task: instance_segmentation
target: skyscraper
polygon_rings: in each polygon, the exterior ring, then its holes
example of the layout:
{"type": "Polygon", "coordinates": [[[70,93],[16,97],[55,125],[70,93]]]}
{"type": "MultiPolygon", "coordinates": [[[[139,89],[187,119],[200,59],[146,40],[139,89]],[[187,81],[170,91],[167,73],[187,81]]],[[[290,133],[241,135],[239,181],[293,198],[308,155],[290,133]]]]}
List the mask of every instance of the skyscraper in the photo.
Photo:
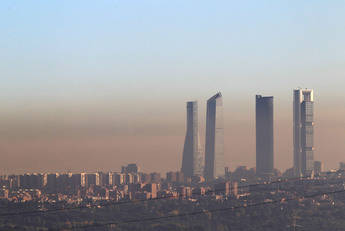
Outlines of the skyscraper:
{"type": "Polygon", "coordinates": [[[314,110],[313,89],[294,89],[293,118],[293,124],[294,122],[293,131],[294,155],[294,172],[296,176],[307,176],[311,174],[313,170],[314,160],[314,146],[313,142],[314,130],[314,114],[314,110]]]}
{"type": "Polygon", "coordinates": [[[207,102],[206,128],[205,156],[205,170],[204,174],[206,179],[211,180],[223,176],[225,171],[224,164],[224,140],[223,117],[223,107],[222,96],[220,92],[210,98],[207,102]]]}
{"type": "Polygon", "coordinates": [[[273,121],[273,96],[268,97],[264,97],[260,95],[256,95],[256,171],[257,175],[262,176],[268,176],[273,174],[273,169],[274,161],[273,163],[274,155],[274,150],[273,121]]]}
{"type": "Polygon", "coordinates": [[[197,101],[187,102],[187,128],[183,152],[182,168],[181,170],[185,176],[189,177],[197,175],[202,175],[203,171],[203,164],[204,158],[202,150],[200,143],[198,131],[198,110],[197,101]]]}

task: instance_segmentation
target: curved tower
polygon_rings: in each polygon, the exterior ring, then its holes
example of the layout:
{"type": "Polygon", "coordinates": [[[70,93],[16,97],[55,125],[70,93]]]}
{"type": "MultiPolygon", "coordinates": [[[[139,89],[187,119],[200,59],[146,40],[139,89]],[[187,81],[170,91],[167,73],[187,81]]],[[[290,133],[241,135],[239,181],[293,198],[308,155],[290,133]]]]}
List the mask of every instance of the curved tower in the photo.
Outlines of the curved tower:
{"type": "Polygon", "coordinates": [[[205,168],[204,175],[207,180],[212,180],[216,178],[224,176],[225,171],[224,164],[224,140],[223,117],[223,107],[222,96],[220,92],[210,98],[207,102],[206,128],[205,156],[205,168]]]}
{"type": "Polygon", "coordinates": [[[187,102],[187,128],[183,152],[182,168],[181,170],[185,176],[189,177],[197,175],[202,175],[203,171],[203,153],[200,144],[198,130],[198,108],[197,101],[193,101],[191,102],[187,102]]]}

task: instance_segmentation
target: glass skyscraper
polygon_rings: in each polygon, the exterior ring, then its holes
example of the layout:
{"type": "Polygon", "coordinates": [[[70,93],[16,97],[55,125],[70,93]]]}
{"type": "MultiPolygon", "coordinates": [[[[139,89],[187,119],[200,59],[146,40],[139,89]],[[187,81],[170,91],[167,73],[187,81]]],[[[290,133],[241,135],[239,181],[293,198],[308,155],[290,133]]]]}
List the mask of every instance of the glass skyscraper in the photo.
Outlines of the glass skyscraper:
{"type": "Polygon", "coordinates": [[[255,100],[256,98],[256,171],[257,175],[262,176],[269,176],[273,174],[274,158],[274,143],[273,120],[274,122],[273,115],[273,96],[265,97],[260,95],[256,95],[255,100]]]}
{"type": "Polygon", "coordinates": [[[203,171],[203,165],[204,157],[200,143],[198,129],[198,105],[196,100],[191,102],[187,102],[187,128],[183,152],[182,168],[181,170],[185,176],[189,177],[198,175],[202,177],[203,171]]]}
{"type": "Polygon", "coordinates": [[[205,170],[204,175],[207,180],[212,180],[216,178],[224,176],[224,170],[225,172],[224,163],[224,139],[223,116],[223,105],[221,92],[217,94],[211,97],[207,102],[206,128],[205,156],[205,170]]]}
{"type": "Polygon", "coordinates": [[[314,134],[314,108],[313,89],[294,89],[293,118],[293,124],[294,122],[293,131],[294,157],[294,172],[296,176],[308,176],[312,173],[314,164],[314,140],[313,142],[314,134]]]}

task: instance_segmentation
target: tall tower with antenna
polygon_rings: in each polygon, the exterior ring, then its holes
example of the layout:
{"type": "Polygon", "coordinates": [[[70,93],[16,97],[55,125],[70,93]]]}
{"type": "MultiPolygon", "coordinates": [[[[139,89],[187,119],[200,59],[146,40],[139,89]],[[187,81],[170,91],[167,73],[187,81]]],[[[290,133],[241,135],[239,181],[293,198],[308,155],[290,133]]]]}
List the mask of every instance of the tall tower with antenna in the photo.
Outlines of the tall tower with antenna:
{"type": "Polygon", "coordinates": [[[293,91],[293,131],[294,159],[294,172],[296,176],[308,176],[312,174],[314,166],[314,104],[313,89],[302,89],[298,88],[293,91]]]}

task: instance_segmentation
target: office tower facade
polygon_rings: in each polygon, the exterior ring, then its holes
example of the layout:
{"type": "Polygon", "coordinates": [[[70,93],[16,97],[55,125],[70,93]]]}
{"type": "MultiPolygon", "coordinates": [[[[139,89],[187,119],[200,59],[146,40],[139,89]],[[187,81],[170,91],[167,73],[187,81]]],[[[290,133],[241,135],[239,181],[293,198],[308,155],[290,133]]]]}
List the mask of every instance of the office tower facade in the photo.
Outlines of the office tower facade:
{"type": "Polygon", "coordinates": [[[203,171],[203,165],[204,157],[200,143],[198,129],[198,106],[196,100],[191,102],[187,102],[187,128],[183,152],[182,168],[181,171],[183,172],[184,176],[189,177],[197,175],[202,175],[203,171]]]}
{"type": "Polygon", "coordinates": [[[255,100],[256,98],[256,171],[257,175],[262,176],[269,176],[273,174],[274,162],[274,149],[273,120],[274,122],[273,113],[273,96],[265,97],[260,95],[256,95],[255,100]]]}
{"type": "Polygon", "coordinates": [[[314,133],[314,108],[313,89],[295,89],[293,93],[293,133],[294,155],[294,174],[297,176],[308,176],[312,173],[314,166],[314,143],[313,139],[314,133]]]}
{"type": "Polygon", "coordinates": [[[212,180],[216,178],[224,176],[224,171],[225,167],[224,162],[224,140],[223,117],[223,105],[221,92],[217,94],[211,97],[207,102],[206,127],[205,157],[205,166],[204,175],[206,180],[212,180]]]}

